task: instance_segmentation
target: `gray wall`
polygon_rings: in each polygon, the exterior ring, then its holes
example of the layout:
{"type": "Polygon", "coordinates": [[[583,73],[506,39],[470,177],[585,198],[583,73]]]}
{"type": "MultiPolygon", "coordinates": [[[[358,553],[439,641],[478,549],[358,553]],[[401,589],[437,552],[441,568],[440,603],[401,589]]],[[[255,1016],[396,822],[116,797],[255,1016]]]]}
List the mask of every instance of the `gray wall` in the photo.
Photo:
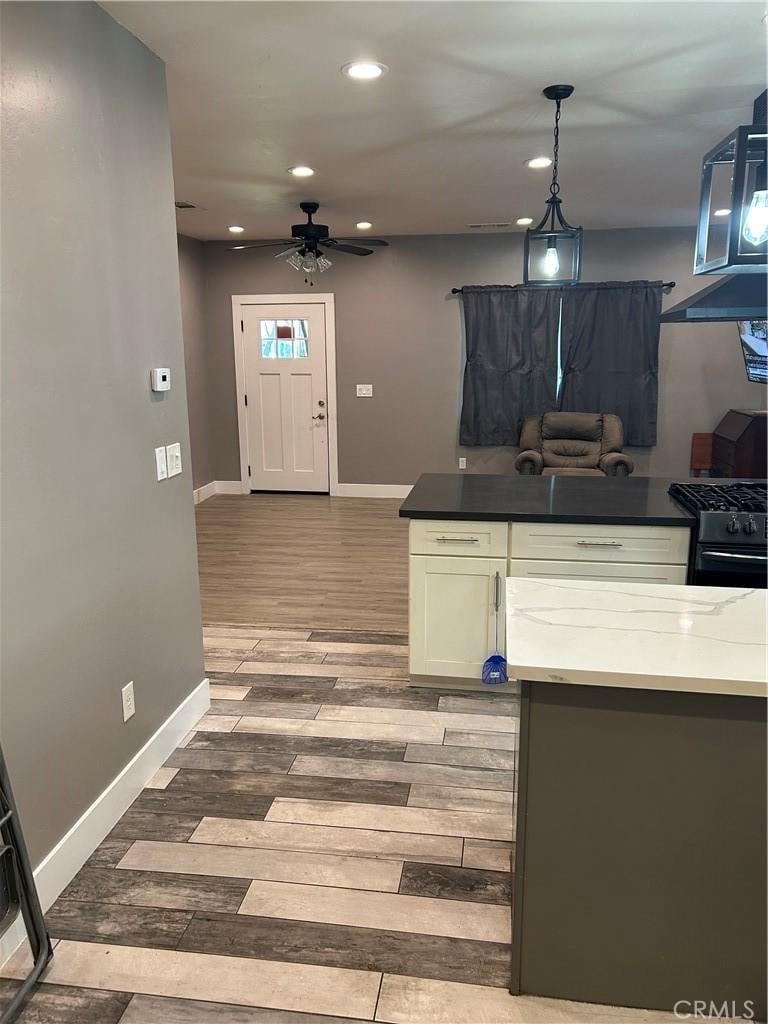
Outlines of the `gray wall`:
{"type": "MultiPolygon", "coordinates": [[[[463,359],[461,301],[450,295],[450,287],[473,283],[513,283],[521,280],[522,234],[392,237],[390,248],[365,258],[336,255],[333,268],[317,280],[316,290],[334,292],[336,298],[340,482],[410,484],[423,472],[453,472],[460,454],[467,456],[469,472],[503,472],[513,468],[514,449],[460,448],[457,441],[463,359]],[[355,383],[373,383],[374,399],[356,399],[355,383]]],[[[766,399],[761,385],[747,383],[734,324],[708,324],[699,326],[667,326],[662,329],[658,446],[634,451],[638,473],[681,475],[688,472],[691,432],[711,430],[729,407],[759,407],[766,399]]],[[[228,252],[224,243],[205,244],[210,385],[210,434],[212,470],[216,479],[239,479],[231,310],[232,294],[307,293],[302,276],[263,251],[228,252]]],[[[648,278],[677,281],[677,288],[664,301],[669,306],[708,283],[692,277],[693,231],[684,229],[587,232],[584,244],[584,280],[648,278]]]]}
{"type": "Polygon", "coordinates": [[[5,3],[1,8],[3,45],[2,306],[2,680],[0,730],[33,860],[39,861],[203,677],[200,622],[166,93],[163,63],[92,3],[5,3]],[[153,447],[180,440],[186,472],[161,484],[155,481],[153,447]],[[164,398],[150,394],[149,368],[170,365],[175,386],[164,398]],[[135,682],[137,713],[126,725],[122,721],[120,689],[129,679],[135,682]]]}
{"type": "Polygon", "coordinates": [[[200,241],[183,236],[178,236],[178,249],[184,352],[189,419],[193,487],[198,488],[215,479],[212,468],[210,441],[207,352],[205,341],[205,302],[204,247],[200,241]]]}

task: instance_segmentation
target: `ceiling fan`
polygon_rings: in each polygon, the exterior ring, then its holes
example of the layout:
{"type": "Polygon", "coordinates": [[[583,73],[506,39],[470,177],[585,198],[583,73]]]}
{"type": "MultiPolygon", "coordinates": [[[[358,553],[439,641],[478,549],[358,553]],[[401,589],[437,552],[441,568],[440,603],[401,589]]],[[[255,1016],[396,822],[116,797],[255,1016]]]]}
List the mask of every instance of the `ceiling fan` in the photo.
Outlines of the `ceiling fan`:
{"type": "Polygon", "coordinates": [[[365,238],[365,246],[354,244],[358,239],[343,238],[339,239],[330,237],[328,226],[314,223],[312,218],[319,208],[319,203],[312,201],[300,202],[300,208],[307,216],[307,223],[293,225],[291,239],[232,246],[230,251],[258,248],[270,248],[289,246],[275,254],[274,258],[288,257],[286,262],[296,270],[302,271],[307,275],[327,270],[333,264],[325,252],[340,252],[358,256],[366,256],[373,253],[373,249],[366,246],[383,247],[389,244],[385,240],[365,238]]]}

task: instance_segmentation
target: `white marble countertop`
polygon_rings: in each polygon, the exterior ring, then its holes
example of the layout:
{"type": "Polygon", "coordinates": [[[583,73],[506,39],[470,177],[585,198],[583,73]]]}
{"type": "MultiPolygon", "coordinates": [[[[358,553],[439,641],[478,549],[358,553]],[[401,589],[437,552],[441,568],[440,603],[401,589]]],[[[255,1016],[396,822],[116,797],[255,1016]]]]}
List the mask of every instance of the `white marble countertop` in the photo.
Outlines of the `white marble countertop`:
{"type": "Polygon", "coordinates": [[[755,590],[579,580],[536,580],[525,578],[507,578],[507,654],[510,678],[542,681],[757,696],[768,696],[766,677],[766,590],[755,590]]]}

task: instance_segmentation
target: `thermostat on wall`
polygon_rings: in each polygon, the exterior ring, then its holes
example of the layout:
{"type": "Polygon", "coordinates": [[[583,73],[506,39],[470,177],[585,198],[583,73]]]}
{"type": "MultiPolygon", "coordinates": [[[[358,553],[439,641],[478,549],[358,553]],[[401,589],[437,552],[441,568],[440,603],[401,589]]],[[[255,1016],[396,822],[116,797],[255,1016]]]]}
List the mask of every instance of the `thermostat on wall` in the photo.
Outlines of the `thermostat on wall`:
{"type": "Polygon", "coordinates": [[[155,368],[151,370],[151,389],[156,392],[161,392],[170,390],[170,368],[155,368]]]}

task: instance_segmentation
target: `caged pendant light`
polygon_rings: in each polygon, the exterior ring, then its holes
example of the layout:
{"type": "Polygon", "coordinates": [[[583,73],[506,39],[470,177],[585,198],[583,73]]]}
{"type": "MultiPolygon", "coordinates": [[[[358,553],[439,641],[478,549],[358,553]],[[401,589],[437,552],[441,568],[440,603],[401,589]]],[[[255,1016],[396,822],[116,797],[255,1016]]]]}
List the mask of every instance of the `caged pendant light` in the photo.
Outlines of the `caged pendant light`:
{"type": "Polygon", "coordinates": [[[559,174],[559,146],[561,102],[571,96],[574,90],[573,85],[551,85],[543,90],[543,95],[556,103],[554,134],[552,180],[549,187],[550,195],[546,202],[546,212],[539,223],[526,231],[524,254],[524,284],[531,286],[559,286],[573,284],[579,281],[581,273],[581,252],[583,231],[582,227],[573,227],[565,220],[561,208],[559,174]]]}

